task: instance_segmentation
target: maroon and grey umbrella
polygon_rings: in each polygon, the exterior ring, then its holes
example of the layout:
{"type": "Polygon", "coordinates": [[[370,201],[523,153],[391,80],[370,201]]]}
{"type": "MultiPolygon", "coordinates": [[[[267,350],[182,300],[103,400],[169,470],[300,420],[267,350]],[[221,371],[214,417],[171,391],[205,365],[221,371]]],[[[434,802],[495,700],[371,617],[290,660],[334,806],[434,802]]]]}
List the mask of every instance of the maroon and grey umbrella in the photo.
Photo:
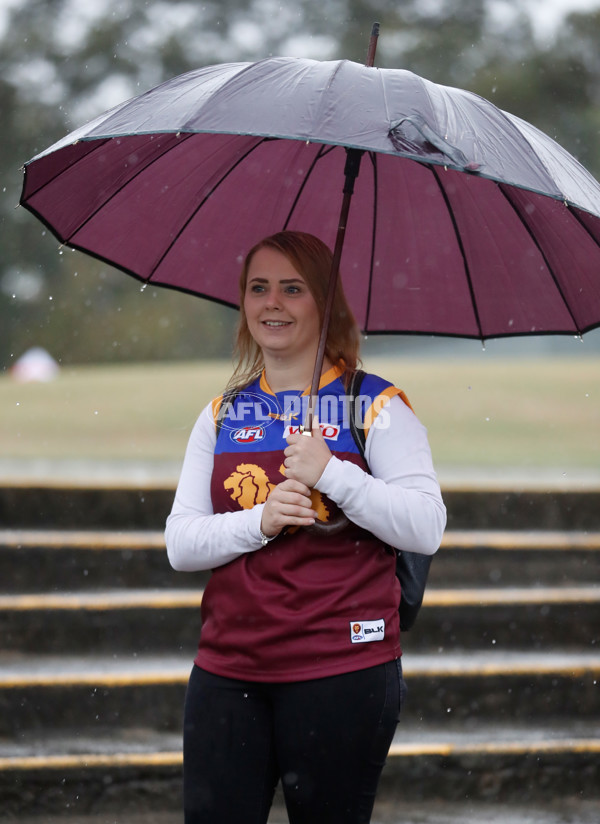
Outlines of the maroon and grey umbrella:
{"type": "Polygon", "coordinates": [[[340,269],[347,295],[361,328],[368,333],[420,333],[485,339],[509,335],[564,333],[578,335],[600,324],[600,185],[568,152],[533,126],[469,92],[432,83],[408,71],[375,68],[351,62],[272,57],[258,62],[210,66],[180,76],[114,108],[26,163],[21,204],[42,220],[62,243],[100,258],[145,282],[179,289],[233,306],[237,305],[240,263],[247,250],[262,237],[288,227],[316,234],[333,247],[336,238],[347,156],[361,161],[348,218],[340,269]]]}

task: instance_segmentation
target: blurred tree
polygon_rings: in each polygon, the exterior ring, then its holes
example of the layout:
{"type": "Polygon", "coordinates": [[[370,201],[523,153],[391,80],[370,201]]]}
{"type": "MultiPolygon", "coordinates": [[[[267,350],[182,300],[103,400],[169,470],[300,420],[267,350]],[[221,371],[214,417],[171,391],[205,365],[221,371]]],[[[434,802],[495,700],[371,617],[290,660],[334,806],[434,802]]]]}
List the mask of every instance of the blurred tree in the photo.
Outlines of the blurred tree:
{"type": "Polygon", "coordinates": [[[364,62],[372,21],[383,24],[376,65],[407,68],[437,82],[468,88],[527,119],[560,141],[598,176],[600,172],[600,58],[596,47],[600,34],[600,13],[571,14],[551,42],[538,44],[524,0],[501,4],[477,0],[334,0],[298,0],[293,6],[276,0],[205,0],[201,5],[184,0],[110,0],[89,4],[74,0],[23,0],[8,7],[6,24],[0,34],[0,104],[3,115],[2,153],[0,159],[0,364],[4,369],[30,345],[43,345],[62,362],[193,357],[229,354],[235,312],[167,290],[147,288],[141,295],[139,283],[82,254],[58,249],[56,242],[30,214],[14,208],[20,193],[22,163],[63,135],[113,105],[175,75],[211,63],[252,60],[274,54],[330,59],[343,57],[364,62]]]}

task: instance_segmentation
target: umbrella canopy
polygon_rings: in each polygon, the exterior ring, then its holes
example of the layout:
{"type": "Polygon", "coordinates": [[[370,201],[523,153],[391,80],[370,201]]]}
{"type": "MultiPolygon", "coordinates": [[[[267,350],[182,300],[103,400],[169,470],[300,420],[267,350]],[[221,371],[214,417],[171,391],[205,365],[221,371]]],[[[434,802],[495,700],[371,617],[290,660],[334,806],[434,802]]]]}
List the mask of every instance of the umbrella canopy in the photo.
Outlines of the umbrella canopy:
{"type": "Polygon", "coordinates": [[[423,333],[486,339],[508,335],[554,333],[580,334],[600,324],[600,185],[568,152],[533,126],[469,92],[432,83],[408,71],[372,68],[348,61],[273,58],[261,61],[210,66],[178,77],[116,107],[27,162],[21,202],[50,228],[61,242],[91,254],[144,281],[187,291],[236,307],[240,264],[247,250],[263,237],[285,228],[311,232],[334,246],[348,147],[364,151],[349,217],[341,264],[345,291],[361,328],[368,333],[423,333]]]}

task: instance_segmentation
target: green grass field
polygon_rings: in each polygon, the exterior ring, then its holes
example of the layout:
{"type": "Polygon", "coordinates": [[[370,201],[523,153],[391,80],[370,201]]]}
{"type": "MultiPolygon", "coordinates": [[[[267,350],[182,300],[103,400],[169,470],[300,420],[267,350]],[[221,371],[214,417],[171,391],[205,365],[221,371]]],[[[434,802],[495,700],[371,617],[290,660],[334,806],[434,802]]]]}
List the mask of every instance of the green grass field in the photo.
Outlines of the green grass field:
{"type": "MultiPolygon", "coordinates": [[[[596,357],[568,358],[497,359],[481,357],[437,360],[432,358],[367,359],[365,367],[390,379],[406,391],[419,417],[427,426],[435,463],[440,467],[525,470],[547,468],[567,472],[574,469],[600,469],[600,359],[596,357]]],[[[7,375],[0,377],[0,457],[8,459],[80,459],[136,461],[180,461],[192,426],[201,408],[222,390],[230,369],[228,362],[186,362],[136,365],[65,368],[54,382],[19,384],[7,375]]]]}

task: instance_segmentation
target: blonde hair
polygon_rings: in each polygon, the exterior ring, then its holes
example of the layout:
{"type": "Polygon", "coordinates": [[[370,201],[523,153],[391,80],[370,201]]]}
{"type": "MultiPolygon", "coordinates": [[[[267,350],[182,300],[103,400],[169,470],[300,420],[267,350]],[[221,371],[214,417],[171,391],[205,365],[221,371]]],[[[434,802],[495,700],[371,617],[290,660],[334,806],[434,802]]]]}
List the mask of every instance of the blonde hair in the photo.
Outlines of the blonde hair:
{"type": "MultiPolygon", "coordinates": [[[[255,253],[262,248],[274,249],[285,256],[305,281],[316,303],[322,324],[333,256],[329,247],[318,238],[308,233],[286,230],[263,239],[248,252],[243,264],[239,282],[240,312],[234,349],[234,371],[227,385],[228,390],[240,388],[247,385],[258,376],[264,367],[264,361],[262,351],[250,333],[244,309],[244,301],[249,267],[255,253]]],[[[324,354],[332,364],[341,366],[344,370],[344,381],[359,367],[360,331],[344,294],[342,284],[338,278],[324,354]]]]}

